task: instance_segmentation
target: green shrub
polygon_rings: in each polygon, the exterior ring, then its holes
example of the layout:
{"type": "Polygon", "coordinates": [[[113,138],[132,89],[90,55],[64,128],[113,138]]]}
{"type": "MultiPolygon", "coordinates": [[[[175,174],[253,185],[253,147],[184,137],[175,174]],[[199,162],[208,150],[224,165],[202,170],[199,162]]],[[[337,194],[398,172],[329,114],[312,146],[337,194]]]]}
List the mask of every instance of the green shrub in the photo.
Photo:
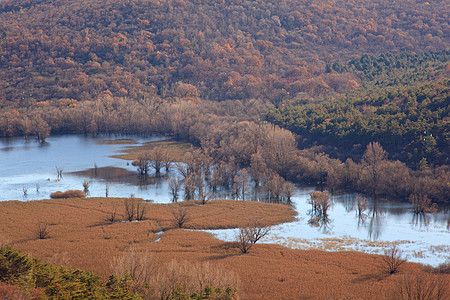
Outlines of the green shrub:
{"type": "Polygon", "coordinates": [[[127,279],[118,279],[116,283],[109,283],[105,285],[95,273],[44,263],[37,259],[32,259],[18,250],[10,246],[0,248],[0,281],[9,284],[8,286],[1,285],[3,292],[11,295],[14,291],[19,290],[28,295],[25,299],[30,298],[34,298],[38,299],[47,297],[51,299],[132,299],[141,299],[141,297],[127,288],[127,279]]]}
{"type": "Polygon", "coordinates": [[[11,284],[17,284],[29,286],[35,284],[32,282],[33,278],[32,274],[33,272],[34,264],[33,260],[29,258],[26,254],[22,254],[19,250],[16,249],[11,246],[8,246],[0,248],[0,282],[3,282],[11,284]]]}

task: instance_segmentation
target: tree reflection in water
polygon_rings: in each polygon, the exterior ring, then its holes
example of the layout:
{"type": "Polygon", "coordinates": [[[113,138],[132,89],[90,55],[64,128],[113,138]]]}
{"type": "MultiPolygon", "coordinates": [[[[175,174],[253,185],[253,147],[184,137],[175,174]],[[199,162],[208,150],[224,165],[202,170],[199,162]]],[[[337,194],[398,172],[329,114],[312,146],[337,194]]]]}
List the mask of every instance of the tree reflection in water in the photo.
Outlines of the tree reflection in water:
{"type": "Polygon", "coordinates": [[[383,215],[383,213],[380,209],[378,203],[378,199],[374,199],[372,208],[371,209],[368,215],[370,219],[369,221],[368,230],[368,235],[369,239],[373,240],[377,240],[381,237],[382,229],[382,224],[381,220],[383,215]]]}

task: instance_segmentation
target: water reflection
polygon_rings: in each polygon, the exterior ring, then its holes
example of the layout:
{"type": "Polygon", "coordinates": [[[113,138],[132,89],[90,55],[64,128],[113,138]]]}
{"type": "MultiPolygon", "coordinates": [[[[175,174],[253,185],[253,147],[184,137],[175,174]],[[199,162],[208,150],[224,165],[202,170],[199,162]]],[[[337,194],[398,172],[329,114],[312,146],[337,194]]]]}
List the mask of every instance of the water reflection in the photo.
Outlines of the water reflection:
{"type": "Polygon", "coordinates": [[[413,217],[412,218],[412,224],[417,227],[421,228],[423,227],[427,227],[429,224],[429,217],[426,213],[422,213],[416,214],[418,213],[412,213],[413,217]]]}

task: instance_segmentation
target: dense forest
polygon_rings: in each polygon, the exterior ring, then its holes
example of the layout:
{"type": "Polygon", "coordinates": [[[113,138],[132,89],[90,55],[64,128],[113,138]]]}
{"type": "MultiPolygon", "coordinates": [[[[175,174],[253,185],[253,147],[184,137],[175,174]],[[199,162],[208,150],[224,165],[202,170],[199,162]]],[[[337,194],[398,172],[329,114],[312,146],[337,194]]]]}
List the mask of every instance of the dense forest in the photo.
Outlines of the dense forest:
{"type": "Polygon", "coordinates": [[[449,144],[449,43],[448,6],[445,2],[348,0],[337,2],[329,0],[297,1],[133,1],[47,1],[13,0],[0,2],[0,136],[36,136],[43,142],[49,134],[81,133],[86,134],[164,134],[191,141],[218,165],[228,169],[245,168],[263,176],[259,180],[267,186],[283,186],[283,180],[300,181],[336,190],[349,190],[404,199],[412,197],[447,202],[450,194],[448,162],[449,144]]]}
{"type": "Polygon", "coordinates": [[[268,113],[267,120],[286,127],[305,138],[303,144],[308,145],[316,142],[337,147],[338,152],[334,151],[335,155],[345,159],[352,153],[359,158],[361,153],[361,145],[365,145],[372,141],[379,141],[393,158],[405,161],[413,168],[426,168],[430,164],[445,165],[449,163],[448,159],[450,140],[449,131],[450,103],[448,51],[441,52],[374,56],[364,56],[350,61],[345,65],[336,63],[329,67],[329,72],[352,72],[359,71],[363,80],[362,87],[341,97],[317,103],[308,103],[302,106],[292,101],[268,113]]]}

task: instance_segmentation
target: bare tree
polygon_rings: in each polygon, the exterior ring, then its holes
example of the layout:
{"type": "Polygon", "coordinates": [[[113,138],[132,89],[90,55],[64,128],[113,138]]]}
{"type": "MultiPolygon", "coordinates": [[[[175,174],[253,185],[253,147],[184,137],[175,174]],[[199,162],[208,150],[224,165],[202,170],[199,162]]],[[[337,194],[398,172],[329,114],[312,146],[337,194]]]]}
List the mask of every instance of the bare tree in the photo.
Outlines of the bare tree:
{"type": "Polygon", "coordinates": [[[331,199],[331,195],[326,191],[322,192],[318,191],[313,191],[315,192],[310,193],[310,199],[309,201],[312,205],[312,214],[313,214],[317,217],[323,218],[327,218],[328,216],[328,210],[331,206],[332,204],[331,199]]]}
{"type": "Polygon", "coordinates": [[[39,221],[37,225],[37,233],[38,239],[48,239],[50,236],[49,226],[48,222],[44,221],[39,221]]]}
{"type": "Polygon", "coordinates": [[[448,279],[444,277],[420,272],[421,273],[409,274],[405,274],[402,278],[397,281],[392,294],[392,299],[405,300],[410,300],[414,299],[423,300],[442,300],[450,298],[450,292],[448,279]]]}
{"type": "Polygon", "coordinates": [[[185,207],[179,206],[178,205],[178,209],[173,210],[173,212],[172,212],[174,220],[176,227],[181,228],[183,228],[184,225],[191,220],[188,211],[185,207]]]}
{"type": "Polygon", "coordinates": [[[415,214],[419,214],[432,213],[437,211],[437,207],[436,203],[431,203],[431,200],[425,195],[421,193],[414,193],[409,196],[409,199],[413,206],[413,211],[415,214]]]}
{"type": "Polygon", "coordinates": [[[239,228],[239,231],[236,238],[237,240],[237,247],[240,249],[241,253],[246,254],[255,243],[265,236],[270,232],[270,227],[266,226],[262,226],[257,223],[244,227],[239,228]]]}
{"type": "Polygon", "coordinates": [[[132,161],[132,165],[137,167],[137,169],[140,175],[147,175],[149,170],[149,160],[148,156],[144,154],[140,154],[137,159],[136,159],[132,161]]]}
{"type": "Polygon", "coordinates": [[[136,207],[136,220],[139,221],[145,220],[145,215],[147,207],[142,201],[138,201],[136,207]]]}
{"type": "Polygon", "coordinates": [[[83,191],[87,194],[89,193],[89,189],[90,183],[88,180],[84,180],[82,184],[83,186],[83,191]]]}
{"type": "Polygon", "coordinates": [[[197,199],[201,201],[203,203],[201,204],[206,204],[209,198],[210,199],[212,195],[213,194],[209,191],[209,187],[205,182],[204,178],[204,174],[201,170],[200,172],[202,173],[198,174],[194,174],[194,183],[197,194],[197,199]]]}
{"type": "Polygon", "coordinates": [[[154,168],[157,175],[158,174],[159,174],[162,167],[165,166],[168,168],[168,165],[164,165],[167,161],[167,151],[161,147],[156,147],[150,151],[147,156],[148,160],[149,158],[149,163],[150,167],[154,168]]]}
{"type": "Polygon", "coordinates": [[[32,121],[32,125],[35,130],[35,132],[39,141],[44,142],[46,141],[46,139],[50,134],[51,129],[49,125],[46,121],[42,119],[41,115],[38,115],[34,117],[32,121]]]}
{"type": "Polygon", "coordinates": [[[108,220],[111,224],[112,223],[116,222],[117,218],[116,208],[114,206],[112,210],[112,211],[107,218],[107,222],[108,220]]]}
{"type": "Polygon", "coordinates": [[[385,250],[384,253],[385,255],[381,258],[383,259],[383,263],[381,267],[383,271],[389,274],[394,274],[398,272],[399,268],[402,264],[406,262],[406,261],[403,257],[402,251],[399,248],[397,244],[393,244],[390,248],[385,250]]]}
{"type": "Polygon", "coordinates": [[[247,227],[242,227],[244,228],[239,228],[239,231],[236,238],[237,240],[237,246],[241,252],[241,253],[245,254],[248,253],[248,252],[253,245],[253,244],[251,241],[251,239],[249,231],[247,227]]]}
{"type": "Polygon", "coordinates": [[[256,186],[265,181],[265,178],[268,173],[268,170],[263,158],[260,152],[257,152],[251,156],[250,166],[249,169],[249,173],[254,181],[256,186]]]}
{"type": "Polygon", "coordinates": [[[62,176],[63,172],[63,169],[56,166],[57,175],[57,179],[58,181],[62,179],[63,175],[62,176]]]}
{"type": "Polygon", "coordinates": [[[295,159],[296,148],[297,144],[293,133],[287,130],[275,126],[267,125],[265,129],[266,131],[264,137],[264,144],[262,148],[262,155],[268,168],[273,170],[279,174],[282,178],[286,180],[290,169],[292,166],[295,159]]]}
{"type": "Polygon", "coordinates": [[[124,199],[124,203],[125,213],[126,218],[129,222],[133,221],[135,217],[136,207],[136,200],[132,194],[129,198],[124,199]]]}
{"type": "Polygon", "coordinates": [[[260,225],[257,223],[256,222],[253,226],[249,227],[250,236],[251,238],[251,242],[254,244],[269,233],[271,229],[269,226],[264,226],[260,225]]]}
{"type": "Polygon", "coordinates": [[[148,251],[142,252],[137,250],[136,246],[133,243],[130,247],[122,256],[113,258],[111,265],[113,269],[115,274],[122,278],[126,274],[130,276],[135,283],[149,283],[156,269],[156,259],[148,251]]]}
{"type": "Polygon", "coordinates": [[[184,185],[184,199],[187,200],[193,200],[195,197],[196,186],[195,185],[195,177],[193,174],[189,174],[183,181],[184,185]]]}
{"type": "Polygon", "coordinates": [[[266,191],[267,189],[268,199],[271,201],[280,201],[283,199],[281,199],[283,192],[283,187],[285,183],[285,180],[280,176],[276,173],[272,173],[269,177],[268,175],[265,185],[266,191]]]}
{"type": "Polygon", "coordinates": [[[363,218],[365,210],[367,209],[367,199],[362,197],[359,194],[356,198],[357,206],[357,214],[358,218],[363,218]]]}
{"type": "Polygon", "coordinates": [[[249,191],[249,179],[250,177],[246,169],[242,169],[239,174],[234,177],[234,181],[233,188],[235,196],[238,199],[245,200],[245,196],[249,191]]]}
{"type": "Polygon", "coordinates": [[[173,178],[169,180],[169,194],[170,192],[172,202],[177,202],[179,197],[179,193],[181,186],[181,180],[177,177],[178,178],[173,178]]]}
{"type": "Polygon", "coordinates": [[[289,201],[290,203],[292,197],[293,197],[296,190],[297,189],[295,185],[290,182],[285,182],[285,184],[283,186],[283,196],[289,204],[289,201]]]}

